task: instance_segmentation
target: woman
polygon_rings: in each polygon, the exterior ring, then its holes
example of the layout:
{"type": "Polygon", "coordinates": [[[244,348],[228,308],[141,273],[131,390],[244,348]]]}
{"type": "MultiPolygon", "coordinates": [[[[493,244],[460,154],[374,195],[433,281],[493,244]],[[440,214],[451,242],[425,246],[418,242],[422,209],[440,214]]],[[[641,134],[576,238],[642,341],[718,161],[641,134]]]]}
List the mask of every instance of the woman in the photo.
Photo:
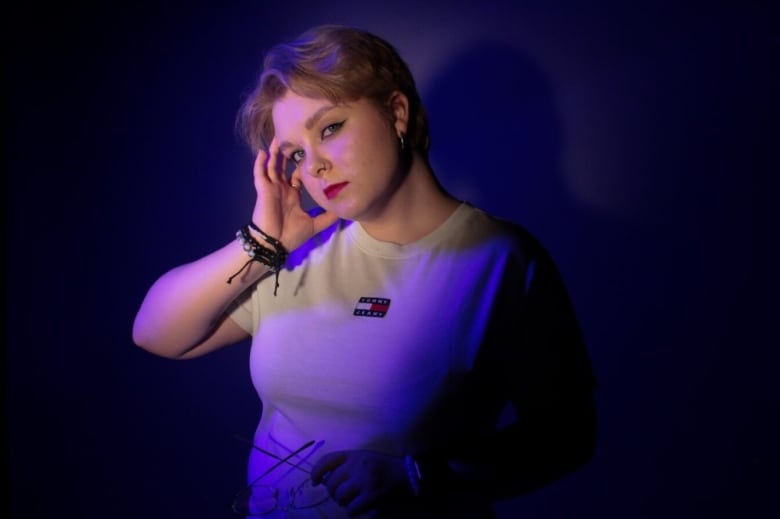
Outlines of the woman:
{"type": "Polygon", "coordinates": [[[264,407],[250,454],[248,487],[237,494],[234,509],[241,514],[288,517],[491,517],[491,501],[528,492],[581,466],[591,457],[594,443],[593,377],[569,299],[554,264],[542,246],[519,226],[498,219],[448,194],[437,181],[429,163],[427,118],[408,67],[388,43],[369,33],[348,27],[320,26],[268,52],[258,85],[241,109],[239,123],[255,155],[254,184],[257,196],[250,222],[228,244],[199,260],[170,270],[152,285],[138,312],[133,329],[134,342],[157,355],[181,359],[197,357],[252,336],[251,375],[264,407]],[[321,210],[311,214],[301,207],[301,189],[305,189],[321,210]],[[504,409],[514,410],[512,420],[498,421],[504,409]]]}

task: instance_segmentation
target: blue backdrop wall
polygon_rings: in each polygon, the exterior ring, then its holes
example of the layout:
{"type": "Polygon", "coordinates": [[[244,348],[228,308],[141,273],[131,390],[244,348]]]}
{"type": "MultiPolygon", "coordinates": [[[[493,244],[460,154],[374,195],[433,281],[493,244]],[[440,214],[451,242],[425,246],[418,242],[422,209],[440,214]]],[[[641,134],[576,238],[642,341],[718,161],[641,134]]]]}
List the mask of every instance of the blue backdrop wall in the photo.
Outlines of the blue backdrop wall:
{"type": "Polygon", "coordinates": [[[458,196],[529,227],[550,247],[570,288],[599,378],[599,453],[587,468],[538,493],[499,504],[501,517],[575,518],[777,517],[778,409],[775,258],[772,245],[777,238],[771,150],[777,139],[776,32],[770,30],[770,11],[753,2],[738,8],[698,8],[655,2],[556,2],[426,2],[297,2],[290,4],[263,2],[193,2],[181,9],[172,2],[85,7],[4,7],[5,346],[8,500],[10,517],[229,518],[229,498],[243,484],[246,449],[233,435],[250,435],[261,409],[247,376],[248,343],[189,363],[163,360],[133,347],[130,331],[134,314],[148,286],[167,268],[196,258],[230,240],[252,209],[251,156],[232,131],[241,98],[254,83],[264,49],[317,23],[358,24],[393,41],[412,67],[432,121],[432,162],[443,184],[458,196]]]}

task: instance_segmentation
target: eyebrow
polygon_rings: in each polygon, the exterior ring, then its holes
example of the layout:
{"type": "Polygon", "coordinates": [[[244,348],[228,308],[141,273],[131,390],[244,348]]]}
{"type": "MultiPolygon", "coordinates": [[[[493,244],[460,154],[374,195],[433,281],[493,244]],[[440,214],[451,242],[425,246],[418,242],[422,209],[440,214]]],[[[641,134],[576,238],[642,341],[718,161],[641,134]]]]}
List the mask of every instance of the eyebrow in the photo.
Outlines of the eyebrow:
{"type": "MultiPolygon", "coordinates": [[[[305,121],[304,125],[307,130],[311,130],[324,115],[328,112],[337,107],[334,105],[327,105],[322,107],[317,110],[309,117],[305,121]]],[[[292,146],[292,144],[287,141],[283,141],[279,147],[280,151],[292,146]]]]}

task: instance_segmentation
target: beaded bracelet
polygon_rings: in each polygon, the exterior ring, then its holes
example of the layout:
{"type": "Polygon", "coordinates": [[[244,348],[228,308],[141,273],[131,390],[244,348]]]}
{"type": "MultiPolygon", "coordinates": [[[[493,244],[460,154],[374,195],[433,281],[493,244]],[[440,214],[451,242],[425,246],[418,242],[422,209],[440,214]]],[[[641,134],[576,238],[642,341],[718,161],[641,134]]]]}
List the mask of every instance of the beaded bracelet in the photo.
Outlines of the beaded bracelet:
{"type": "Polygon", "coordinates": [[[277,295],[279,272],[287,259],[288,253],[281,243],[264,232],[256,225],[252,222],[236,231],[236,238],[247,253],[250,259],[242,266],[240,270],[228,278],[227,283],[230,284],[234,278],[244,270],[252,261],[256,261],[268,267],[275,275],[275,282],[274,295],[277,295]],[[273,246],[274,251],[262,245],[253,237],[249,231],[250,227],[259,233],[263,239],[273,246]]]}

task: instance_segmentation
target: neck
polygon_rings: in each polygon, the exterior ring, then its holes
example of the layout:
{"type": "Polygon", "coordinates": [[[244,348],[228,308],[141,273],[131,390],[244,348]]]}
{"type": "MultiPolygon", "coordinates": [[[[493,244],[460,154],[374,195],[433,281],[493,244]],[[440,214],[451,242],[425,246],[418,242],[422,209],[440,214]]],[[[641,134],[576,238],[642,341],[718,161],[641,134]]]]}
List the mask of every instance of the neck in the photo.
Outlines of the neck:
{"type": "Polygon", "coordinates": [[[416,241],[436,229],[453,213],[460,203],[439,185],[427,161],[415,153],[413,156],[409,171],[398,187],[386,202],[381,211],[370,219],[361,220],[360,223],[368,234],[378,240],[404,245],[416,241]]]}

